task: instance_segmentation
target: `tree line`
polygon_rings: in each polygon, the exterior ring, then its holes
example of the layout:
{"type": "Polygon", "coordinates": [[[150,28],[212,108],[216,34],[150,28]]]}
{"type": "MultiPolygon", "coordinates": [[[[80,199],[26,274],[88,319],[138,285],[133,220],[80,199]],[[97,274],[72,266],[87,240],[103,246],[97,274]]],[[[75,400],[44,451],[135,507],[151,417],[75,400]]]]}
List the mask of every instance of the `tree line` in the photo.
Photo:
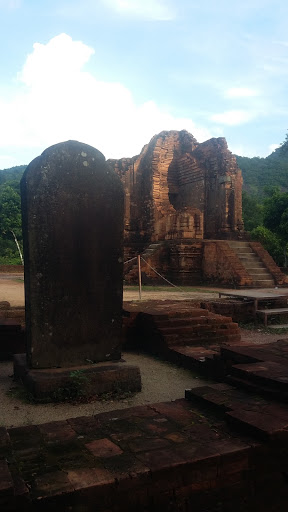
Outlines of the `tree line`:
{"type": "Polygon", "coordinates": [[[0,171],[0,264],[19,264],[23,263],[22,258],[22,232],[21,209],[20,186],[20,181],[26,166],[24,165],[0,171]]]}
{"type": "MultiPolygon", "coordinates": [[[[243,213],[244,227],[251,239],[260,241],[279,266],[288,267],[288,132],[284,141],[268,158],[252,158],[236,156],[237,162],[243,174],[243,213]]],[[[23,165],[0,171],[0,264],[21,264],[22,242],[21,215],[20,181],[26,166],[23,165]]]]}
{"type": "Polygon", "coordinates": [[[288,267],[288,155],[288,132],[285,139],[275,151],[266,158],[254,158],[240,157],[236,156],[237,162],[243,173],[243,192],[242,196],[243,216],[244,226],[251,239],[260,241],[264,247],[271,255],[279,266],[284,267],[288,267]]]}

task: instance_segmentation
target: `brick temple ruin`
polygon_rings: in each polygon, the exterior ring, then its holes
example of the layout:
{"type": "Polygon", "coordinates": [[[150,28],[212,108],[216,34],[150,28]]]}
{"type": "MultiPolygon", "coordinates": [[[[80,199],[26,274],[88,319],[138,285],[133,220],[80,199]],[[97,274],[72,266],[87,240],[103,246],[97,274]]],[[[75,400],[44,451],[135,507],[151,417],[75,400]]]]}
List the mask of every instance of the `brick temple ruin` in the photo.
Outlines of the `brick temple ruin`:
{"type": "MultiPolygon", "coordinates": [[[[203,282],[219,283],[237,286],[272,286],[284,284],[285,278],[261,244],[246,241],[243,229],[242,210],[242,174],[237,164],[235,156],[229,151],[225,138],[213,138],[200,144],[188,131],[164,131],[152,138],[149,144],[144,146],[139,156],[107,161],[121,179],[125,193],[124,233],[125,261],[140,253],[148,265],[144,266],[145,274],[150,280],[157,277],[149,265],[173,282],[180,284],[197,284],[203,282]]],[[[136,265],[132,264],[125,267],[125,282],[133,282],[137,275],[136,265]]]]}

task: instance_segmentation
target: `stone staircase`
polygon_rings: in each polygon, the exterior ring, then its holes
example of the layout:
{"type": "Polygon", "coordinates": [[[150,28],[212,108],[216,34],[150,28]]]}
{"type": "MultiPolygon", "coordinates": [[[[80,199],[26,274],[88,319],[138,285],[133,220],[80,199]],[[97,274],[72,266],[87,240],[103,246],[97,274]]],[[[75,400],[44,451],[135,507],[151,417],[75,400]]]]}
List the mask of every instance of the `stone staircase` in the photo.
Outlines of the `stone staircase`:
{"type": "Polygon", "coordinates": [[[134,322],[130,337],[134,348],[136,346],[141,349],[187,368],[196,368],[200,365],[202,371],[209,371],[214,365],[214,358],[218,356],[220,346],[239,344],[241,340],[240,330],[237,323],[234,323],[230,317],[226,317],[212,313],[204,309],[191,307],[191,304],[175,304],[167,310],[167,305],[140,304],[136,305],[126,303],[124,309],[134,315],[134,322]]]}
{"type": "Polygon", "coordinates": [[[275,286],[275,282],[269,271],[261,260],[258,255],[256,255],[250,246],[249,242],[241,241],[229,241],[229,246],[237,255],[242,264],[245,268],[248,273],[251,277],[253,281],[253,287],[270,288],[275,286]]]}
{"type": "Polygon", "coordinates": [[[267,395],[277,400],[288,402],[288,381],[287,377],[288,361],[288,345],[287,340],[280,340],[271,344],[245,346],[245,344],[237,346],[223,347],[220,348],[220,357],[226,367],[226,376],[225,380],[238,388],[243,388],[259,395],[267,395]]]}
{"type": "Polygon", "coordinates": [[[198,344],[201,340],[201,344],[215,344],[239,342],[241,338],[238,324],[234,323],[231,318],[214,314],[199,308],[192,309],[188,312],[177,312],[167,315],[153,315],[154,328],[165,342],[168,347],[185,346],[198,344]]]}

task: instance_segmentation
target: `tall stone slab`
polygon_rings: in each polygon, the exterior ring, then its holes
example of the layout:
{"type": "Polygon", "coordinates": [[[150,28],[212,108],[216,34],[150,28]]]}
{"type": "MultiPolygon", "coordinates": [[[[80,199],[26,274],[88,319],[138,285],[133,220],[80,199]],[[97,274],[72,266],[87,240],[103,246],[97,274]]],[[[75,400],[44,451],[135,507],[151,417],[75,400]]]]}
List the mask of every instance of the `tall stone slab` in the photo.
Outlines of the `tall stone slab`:
{"type": "Polygon", "coordinates": [[[120,359],[120,337],[122,306],[123,234],[123,188],[120,180],[107,164],[103,155],[93,147],[73,140],[49,147],[28,166],[23,176],[21,184],[25,268],[25,288],[28,365],[31,369],[79,366],[102,361],[116,361],[120,359]]]}

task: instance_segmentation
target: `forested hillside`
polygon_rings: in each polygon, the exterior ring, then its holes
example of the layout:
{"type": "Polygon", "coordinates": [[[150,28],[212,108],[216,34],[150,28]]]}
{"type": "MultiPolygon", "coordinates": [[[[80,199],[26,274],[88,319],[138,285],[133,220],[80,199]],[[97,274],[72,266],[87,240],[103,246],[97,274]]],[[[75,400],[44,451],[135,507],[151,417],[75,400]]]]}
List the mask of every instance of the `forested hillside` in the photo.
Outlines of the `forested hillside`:
{"type": "Polygon", "coordinates": [[[266,158],[261,158],[257,157],[251,158],[239,156],[236,155],[237,162],[243,174],[243,189],[250,195],[252,195],[260,199],[265,195],[265,187],[278,186],[282,192],[288,191],[288,133],[282,145],[266,158]]]}
{"type": "Polygon", "coordinates": [[[12,181],[19,188],[20,181],[24,171],[26,169],[26,165],[19,165],[21,166],[16,166],[8,169],[2,170],[0,170],[0,186],[8,182],[9,182],[10,186],[12,181]]]}
{"type": "Polygon", "coordinates": [[[251,158],[236,156],[238,164],[242,171],[243,175],[243,217],[245,229],[250,235],[251,239],[259,240],[274,258],[278,265],[287,267],[288,263],[288,133],[283,143],[272,154],[265,158],[251,158]]]}

